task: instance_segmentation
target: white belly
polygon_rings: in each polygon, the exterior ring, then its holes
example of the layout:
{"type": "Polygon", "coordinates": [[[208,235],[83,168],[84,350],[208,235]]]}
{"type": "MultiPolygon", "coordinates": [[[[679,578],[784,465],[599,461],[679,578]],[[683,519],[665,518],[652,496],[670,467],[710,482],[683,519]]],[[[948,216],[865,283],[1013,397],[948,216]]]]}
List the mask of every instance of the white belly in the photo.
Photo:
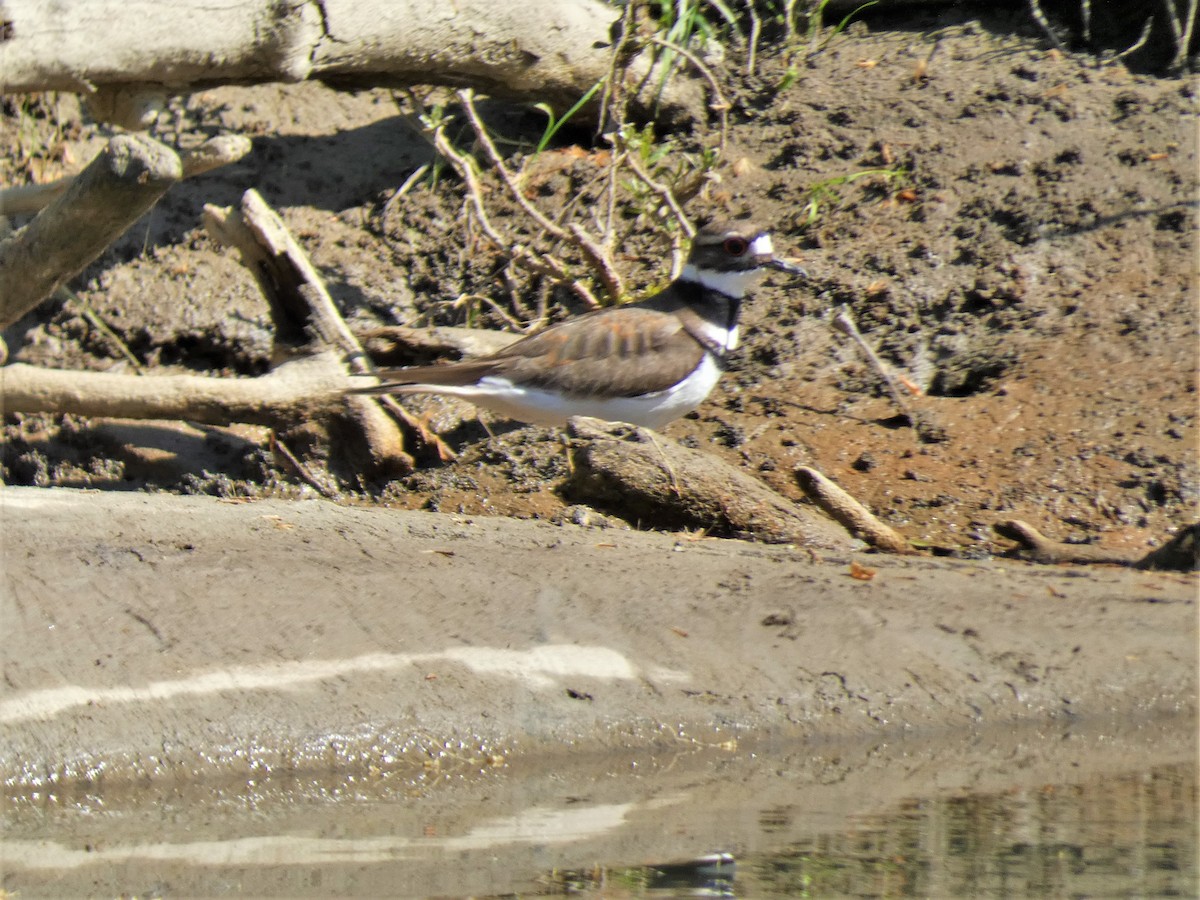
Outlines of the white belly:
{"type": "Polygon", "coordinates": [[[697,408],[706,398],[720,378],[721,370],[711,354],[706,354],[700,365],[683,381],[668,390],[632,397],[593,399],[581,397],[563,397],[540,389],[517,386],[501,377],[486,377],[477,385],[450,387],[427,385],[422,387],[433,393],[457,396],[504,416],[530,423],[546,425],[562,425],[571,416],[587,416],[612,421],[619,421],[657,429],[697,408]]]}

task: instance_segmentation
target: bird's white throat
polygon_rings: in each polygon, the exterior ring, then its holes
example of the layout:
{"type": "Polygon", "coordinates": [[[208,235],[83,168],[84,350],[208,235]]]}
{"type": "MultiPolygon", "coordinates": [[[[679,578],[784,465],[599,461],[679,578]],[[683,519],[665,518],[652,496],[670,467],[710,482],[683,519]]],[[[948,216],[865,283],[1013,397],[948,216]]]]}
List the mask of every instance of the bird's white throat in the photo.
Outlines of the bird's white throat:
{"type": "Polygon", "coordinates": [[[682,269],[680,279],[695,283],[733,298],[743,298],[749,289],[755,285],[761,272],[756,270],[722,272],[700,268],[688,262],[682,269]]]}

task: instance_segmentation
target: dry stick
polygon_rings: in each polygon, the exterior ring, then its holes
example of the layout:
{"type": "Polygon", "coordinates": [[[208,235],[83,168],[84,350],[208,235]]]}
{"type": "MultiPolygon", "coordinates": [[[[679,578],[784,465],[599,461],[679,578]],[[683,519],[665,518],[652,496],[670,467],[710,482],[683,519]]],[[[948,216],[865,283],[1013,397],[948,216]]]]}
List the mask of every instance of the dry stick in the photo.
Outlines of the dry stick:
{"type": "Polygon", "coordinates": [[[1020,545],[1019,556],[1032,561],[1047,564],[1075,563],[1080,564],[1092,563],[1122,565],[1132,565],[1138,561],[1138,554],[1110,550],[1096,546],[1060,543],[1043,535],[1032,526],[1020,520],[1008,520],[993,524],[993,529],[1003,537],[1015,541],[1020,545]]]}
{"type": "MultiPolygon", "coordinates": [[[[1185,65],[1194,29],[1197,12],[1198,0],[1188,0],[1188,4],[1185,24],[1181,25],[1174,7],[1174,0],[1162,0],[1166,8],[1168,23],[1171,29],[1176,45],[1176,53],[1170,66],[1171,71],[1180,71],[1185,65]]],[[[1145,38],[1148,34],[1148,27],[1139,45],[1144,42],[1145,38]]]]}
{"type": "MultiPolygon", "coordinates": [[[[637,47],[632,43],[636,14],[640,4],[631,0],[625,4],[619,29],[619,37],[611,50],[608,75],[601,98],[600,116],[598,120],[597,136],[605,132],[611,119],[613,126],[608,132],[619,134],[627,120],[626,78],[637,47]]],[[[606,246],[610,251],[614,242],[614,224],[616,216],[616,195],[619,149],[610,136],[613,152],[610,159],[602,232],[605,236],[606,246]]]]}
{"type": "Polygon", "coordinates": [[[722,93],[715,76],[709,68],[697,56],[686,49],[672,42],[656,37],[651,37],[651,42],[672,50],[690,61],[708,83],[714,98],[710,103],[710,108],[718,113],[720,121],[720,134],[718,146],[718,150],[723,156],[726,146],[728,127],[728,112],[731,106],[722,93]]]}
{"type": "MultiPolygon", "coordinates": [[[[251,140],[241,135],[223,135],[211,139],[190,150],[179,153],[183,178],[191,178],[241,159],[251,150],[251,140]]],[[[11,215],[34,213],[42,209],[65,192],[80,175],[62,177],[50,183],[23,185],[0,189],[0,214],[11,215]]]]}
{"type": "Polygon", "coordinates": [[[477,113],[473,101],[473,93],[469,88],[456,93],[463,104],[476,136],[509,192],[522,210],[550,235],[578,247],[614,302],[622,296],[622,285],[620,277],[604,249],[577,226],[564,229],[546,216],[528,200],[501,158],[477,113]]]}
{"type": "Polygon", "coordinates": [[[292,452],[281,438],[272,431],[270,438],[270,445],[275,454],[293,471],[296,476],[307,483],[328,499],[334,499],[338,496],[338,492],[322,484],[313,474],[292,452]]]}
{"type": "MultiPolygon", "coordinates": [[[[239,249],[244,265],[251,271],[268,301],[276,327],[277,352],[292,348],[334,348],[352,372],[365,375],[371,370],[365,352],[340,315],[314,267],[281,220],[254,189],[244,193],[239,212],[206,205],[204,215],[205,224],[214,238],[239,249]]],[[[404,448],[403,434],[396,429],[396,420],[442,460],[454,456],[441,440],[389,396],[377,401],[365,396],[350,396],[345,399],[345,410],[360,435],[372,468],[383,476],[412,470],[413,461],[404,448]]]]}
{"type": "Polygon", "coordinates": [[[55,292],[55,296],[70,304],[77,306],[86,322],[99,332],[103,338],[111,344],[130,365],[136,374],[144,374],[144,368],[123,339],[110,328],[106,322],[96,313],[89,303],[64,285],[55,292]]]}
{"type": "Polygon", "coordinates": [[[599,137],[606,129],[610,116],[609,109],[615,106],[618,110],[616,119],[622,123],[626,120],[624,88],[626,72],[638,48],[631,43],[636,26],[636,13],[641,4],[632,0],[625,3],[620,24],[615,26],[618,36],[609,55],[609,68],[601,94],[596,136],[599,137]]]}
{"type": "MultiPolygon", "coordinates": [[[[490,221],[483,200],[483,190],[473,163],[470,159],[456,150],[445,134],[446,122],[440,122],[432,131],[432,139],[435,149],[451,164],[467,186],[468,200],[481,229],[496,247],[507,253],[514,262],[530,271],[548,276],[570,287],[590,309],[598,309],[602,305],[586,286],[576,279],[572,279],[561,263],[551,257],[541,255],[501,235],[490,221]]],[[[415,108],[420,106],[420,100],[409,90],[408,95],[415,108]]]]}
{"type": "Polygon", "coordinates": [[[856,537],[860,538],[876,549],[886,552],[905,554],[914,552],[908,542],[898,533],[875,517],[870,511],[842,488],[818,471],[810,467],[800,466],[793,470],[799,484],[809,498],[856,537]]]}
{"type": "Polygon", "coordinates": [[[62,284],[81,271],[146,212],[182,175],[180,160],[172,150],[142,135],[117,135],[64,192],[29,223],[0,242],[0,328],[9,326],[51,294],[62,284]]]}
{"type": "Polygon", "coordinates": [[[835,328],[852,339],[879,374],[887,386],[896,405],[905,416],[907,416],[915,429],[918,421],[911,406],[905,399],[898,388],[892,375],[862,336],[845,306],[839,308],[832,321],[835,328]]]}
{"type": "Polygon", "coordinates": [[[1151,33],[1154,21],[1154,16],[1149,16],[1144,24],[1143,29],[1137,41],[1125,50],[1107,59],[1106,62],[1110,63],[1114,63],[1125,57],[1135,53],[1145,45],[1151,33]]]}
{"type": "Polygon", "coordinates": [[[695,229],[682,209],[670,188],[656,181],[641,165],[637,160],[634,154],[626,154],[626,163],[636,176],[640,180],[654,193],[662,199],[664,203],[670,210],[683,231],[690,238],[694,237],[695,229]]]}
{"type": "Polygon", "coordinates": [[[747,74],[753,76],[755,73],[757,49],[761,33],[761,20],[755,8],[755,4],[752,0],[746,4],[751,24],[748,42],[747,63],[747,74]]]}
{"type": "Polygon", "coordinates": [[[204,222],[212,237],[239,250],[244,265],[252,273],[269,303],[277,332],[277,343],[308,348],[314,343],[335,348],[347,356],[351,371],[362,374],[369,370],[365,355],[334,305],[319,274],[279,217],[252,188],[243,194],[241,205],[238,211],[205,205],[204,222]]]}
{"type": "Polygon", "coordinates": [[[795,10],[796,0],[785,0],[784,5],[785,31],[785,47],[790,48],[794,41],[796,33],[795,26],[795,10]]]}
{"type": "Polygon", "coordinates": [[[1056,49],[1065,55],[1068,55],[1068,50],[1061,42],[1053,30],[1047,18],[1041,9],[1039,0],[1028,0],[1030,14],[1047,35],[1056,49]]]}
{"type": "Polygon", "coordinates": [[[382,215],[387,216],[396,203],[410,191],[429,171],[431,166],[427,163],[420,166],[412,172],[385,204],[382,210],[382,215]]]}
{"type": "Polygon", "coordinates": [[[604,132],[612,120],[612,127],[606,136],[613,149],[609,162],[602,231],[605,237],[605,245],[610,254],[615,241],[614,224],[616,217],[616,200],[620,149],[612,136],[621,132],[627,120],[627,110],[626,79],[636,48],[631,42],[635,24],[635,14],[640,4],[631,0],[625,4],[620,27],[620,35],[610,54],[610,66],[601,99],[600,117],[598,121],[597,136],[604,132]]]}

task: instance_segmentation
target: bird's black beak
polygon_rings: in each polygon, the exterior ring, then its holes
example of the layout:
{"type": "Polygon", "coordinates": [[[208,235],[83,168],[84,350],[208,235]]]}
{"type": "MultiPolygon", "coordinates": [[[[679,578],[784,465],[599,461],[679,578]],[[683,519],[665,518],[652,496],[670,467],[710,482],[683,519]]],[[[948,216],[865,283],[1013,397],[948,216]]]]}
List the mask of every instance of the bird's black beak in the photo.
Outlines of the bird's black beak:
{"type": "Polygon", "coordinates": [[[807,278],[808,274],[806,270],[800,266],[775,256],[767,257],[762,264],[767,267],[802,277],[807,278]]]}

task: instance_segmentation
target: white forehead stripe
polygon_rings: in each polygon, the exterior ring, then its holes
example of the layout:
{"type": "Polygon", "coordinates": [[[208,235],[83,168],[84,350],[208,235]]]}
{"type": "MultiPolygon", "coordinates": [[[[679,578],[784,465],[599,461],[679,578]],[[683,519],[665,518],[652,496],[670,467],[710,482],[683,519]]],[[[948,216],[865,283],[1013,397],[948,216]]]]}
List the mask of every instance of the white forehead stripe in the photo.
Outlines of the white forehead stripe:
{"type": "Polygon", "coordinates": [[[749,248],[750,253],[756,255],[774,255],[772,242],[769,234],[764,233],[759,235],[751,241],[749,248]]]}

